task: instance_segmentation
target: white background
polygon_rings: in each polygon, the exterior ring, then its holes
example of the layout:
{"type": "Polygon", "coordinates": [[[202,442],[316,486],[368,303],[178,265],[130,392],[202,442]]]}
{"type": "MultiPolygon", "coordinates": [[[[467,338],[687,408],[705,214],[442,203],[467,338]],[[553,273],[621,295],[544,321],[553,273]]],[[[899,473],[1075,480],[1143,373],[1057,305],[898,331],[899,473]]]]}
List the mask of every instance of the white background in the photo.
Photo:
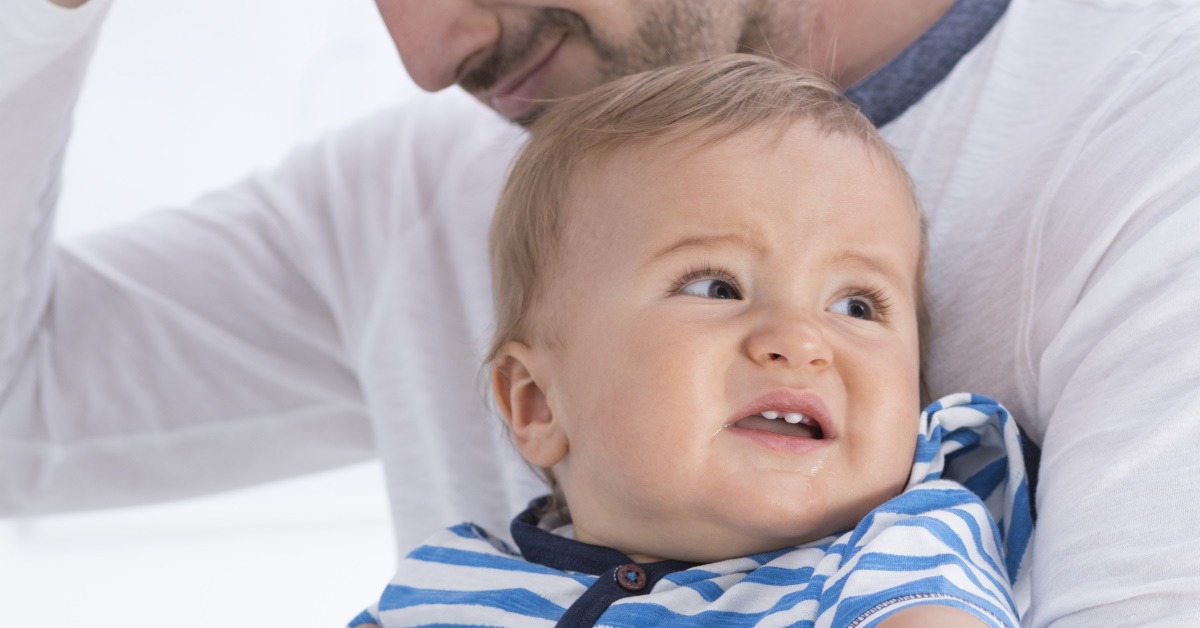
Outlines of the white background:
{"type": "MultiPolygon", "coordinates": [[[[63,238],[124,220],[148,209],[185,203],[202,192],[276,162],[290,146],[413,93],[371,0],[117,0],[108,18],[77,112],[57,230],[63,238]]],[[[177,628],[224,626],[341,626],[383,589],[395,559],[380,469],[374,464],[205,499],[130,509],[57,516],[28,521],[0,521],[0,626],[169,626],[177,628]]]]}

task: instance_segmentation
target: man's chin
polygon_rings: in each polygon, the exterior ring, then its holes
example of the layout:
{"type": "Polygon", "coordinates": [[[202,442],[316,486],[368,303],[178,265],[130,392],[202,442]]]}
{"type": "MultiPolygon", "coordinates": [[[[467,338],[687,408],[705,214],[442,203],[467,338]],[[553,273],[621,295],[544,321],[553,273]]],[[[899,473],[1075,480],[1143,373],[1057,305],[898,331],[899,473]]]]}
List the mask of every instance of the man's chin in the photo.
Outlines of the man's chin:
{"type": "Polygon", "coordinates": [[[549,108],[549,104],[537,104],[514,118],[508,118],[512,122],[526,128],[530,128],[549,108]]]}
{"type": "Polygon", "coordinates": [[[490,103],[488,97],[473,94],[472,95],[484,105],[509,121],[525,128],[529,128],[543,115],[550,109],[550,103],[536,103],[520,112],[511,116],[506,115],[498,110],[490,103]]]}

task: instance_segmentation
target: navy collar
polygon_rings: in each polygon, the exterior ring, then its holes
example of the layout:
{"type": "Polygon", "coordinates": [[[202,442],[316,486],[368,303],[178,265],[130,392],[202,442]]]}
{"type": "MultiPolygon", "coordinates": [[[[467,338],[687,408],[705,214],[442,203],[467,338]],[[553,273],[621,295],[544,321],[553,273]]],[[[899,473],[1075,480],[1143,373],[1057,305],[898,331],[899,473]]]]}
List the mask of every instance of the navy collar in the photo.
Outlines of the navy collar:
{"type": "MultiPolygon", "coordinates": [[[[511,523],[510,532],[521,554],[526,560],[554,569],[592,575],[600,575],[620,566],[635,563],[627,555],[615,549],[591,544],[560,536],[538,527],[538,514],[549,500],[547,495],[532,501],[527,509],[517,516],[511,523]]],[[[683,561],[667,560],[643,565],[648,573],[658,577],[692,567],[698,564],[683,561]]]]}
{"type": "Polygon", "coordinates": [[[976,46],[1000,19],[1007,8],[1010,0],[957,0],[930,29],[892,60],[846,90],[846,97],[860,108],[876,126],[882,127],[897,118],[944,80],[959,61],[976,46]]]}

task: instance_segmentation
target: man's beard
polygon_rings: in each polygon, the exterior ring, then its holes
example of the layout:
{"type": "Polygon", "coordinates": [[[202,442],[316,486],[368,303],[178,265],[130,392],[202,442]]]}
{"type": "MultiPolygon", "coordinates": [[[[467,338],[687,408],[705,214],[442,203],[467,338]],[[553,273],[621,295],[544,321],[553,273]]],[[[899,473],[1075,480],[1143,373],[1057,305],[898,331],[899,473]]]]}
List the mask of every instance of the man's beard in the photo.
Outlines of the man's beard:
{"type": "MultiPolygon", "coordinates": [[[[504,34],[490,56],[465,74],[459,81],[459,85],[470,93],[479,94],[493,88],[500,81],[525,65],[529,56],[550,42],[565,36],[584,42],[596,55],[596,68],[580,69],[592,73],[592,87],[635,73],[733,51],[732,47],[724,46],[714,50],[711,16],[688,0],[674,0],[658,7],[656,11],[645,16],[632,40],[619,45],[599,38],[580,14],[568,10],[553,8],[538,9],[524,29],[504,34]]],[[[547,94],[547,101],[538,103],[514,122],[526,126],[530,125],[553,104],[550,100],[573,94],[547,94]]]]}

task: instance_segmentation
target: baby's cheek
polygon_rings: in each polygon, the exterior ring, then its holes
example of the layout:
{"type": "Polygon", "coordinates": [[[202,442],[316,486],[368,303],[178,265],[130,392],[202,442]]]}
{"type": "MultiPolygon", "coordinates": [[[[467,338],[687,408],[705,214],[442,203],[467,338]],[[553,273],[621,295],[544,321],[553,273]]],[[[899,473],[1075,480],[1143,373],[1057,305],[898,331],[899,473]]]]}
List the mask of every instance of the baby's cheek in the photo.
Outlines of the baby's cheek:
{"type": "Polygon", "coordinates": [[[863,470],[869,472],[862,474],[872,478],[873,483],[887,491],[902,488],[907,481],[911,468],[916,445],[917,431],[917,415],[915,411],[905,413],[904,417],[896,416],[880,422],[862,434],[865,446],[859,451],[866,455],[856,457],[855,463],[863,470]]]}
{"type": "Polygon", "coordinates": [[[874,465],[864,477],[864,490],[867,501],[863,515],[903,492],[911,472],[912,451],[904,445],[903,449],[899,444],[875,459],[874,465]]]}

